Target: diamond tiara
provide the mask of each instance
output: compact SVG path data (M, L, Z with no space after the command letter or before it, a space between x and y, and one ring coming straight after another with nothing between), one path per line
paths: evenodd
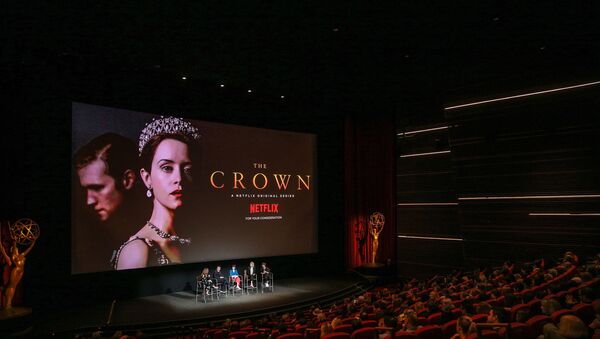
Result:
M200 134L197 128L193 126L190 122L185 121L181 118L171 116L167 117L162 116L159 118L153 118L152 122L146 124L145 128L142 131L139 138L138 149L140 157L142 152L142 151L149 140L153 138L154 136L164 134L174 134L181 135L193 140L197 140L200 138Z

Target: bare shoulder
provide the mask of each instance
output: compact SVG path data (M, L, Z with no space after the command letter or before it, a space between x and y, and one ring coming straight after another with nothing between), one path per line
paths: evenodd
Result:
M148 246L143 239L137 239L130 242L123 246L120 253L117 265L117 270L124 269L128 269L145 267L147 266L148 250Z

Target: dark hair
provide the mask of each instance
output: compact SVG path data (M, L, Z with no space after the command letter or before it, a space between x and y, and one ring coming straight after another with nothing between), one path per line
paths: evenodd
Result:
M137 150L133 141L123 136L113 133L105 133L93 139L79 149L74 156L74 161L77 171L87 166L92 162L98 159L104 161L106 168L106 174L115 179L117 189L122 189L122 180L120 180L127 169L135 170L138 168L137 155Z
M163 134L158 134L149 139L142 150L140 156L140 161L141 167L145 169L150 174L152 166L152 161L157 148L162 141L166 139L172 139L180 141L184 143L188 146L188 152L192 158L198 154L196 147L197 142L192 142L192 140L184 135L178 134L170 134L167 133Z

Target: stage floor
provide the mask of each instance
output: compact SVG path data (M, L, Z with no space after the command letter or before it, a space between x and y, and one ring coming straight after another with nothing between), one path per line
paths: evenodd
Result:
M133 328L142 328L148 326L158 327L162 324L189 324L228 318L235 318L255 316L259 314L280 311L313 303L326 302L328 298L334 298L361 292L363 287L367 281L358 275L346 275L337 277L305 278L288 279L276 281L274 292L256 293L231 296L206 303L200 299L197 303L194 291L188 291L117 301L115 305L112 317L111 327L124 329ZM58 312L44 316L34 330L38 334L60 333L97 328L106 324L110 310L111 302L100 305L91 305L83 309L75 309Z

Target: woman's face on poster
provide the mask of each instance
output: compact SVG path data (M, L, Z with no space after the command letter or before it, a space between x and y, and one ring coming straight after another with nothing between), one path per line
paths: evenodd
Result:
M155 201L169 209L174 210L183 205L187 193L188 184L192 179L192 162L189 155L188 145L181 141L173 139L164 139L158 146L153 157L151 171L148 177L149 183L153 190Z

